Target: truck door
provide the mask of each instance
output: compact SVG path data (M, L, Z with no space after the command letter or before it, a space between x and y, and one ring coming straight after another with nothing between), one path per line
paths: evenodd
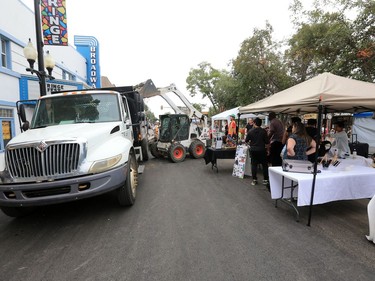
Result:
M132 124L130 112L127 101L128 100L124 97L122 97L121 110L123 116L122 119L124 123L123 130L123 136L133 141L134 143L134 138L133 133Z

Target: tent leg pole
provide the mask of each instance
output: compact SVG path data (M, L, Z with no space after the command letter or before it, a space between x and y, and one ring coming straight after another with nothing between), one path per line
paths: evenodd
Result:
M314 196L316 180L317 170L317 166L318 150L320 142L321 136L321 131L322 125L321 127L322 119L322 112L323 106L320 104L319 103L318 110L318 126L317 128L318 132L316 138L316 148L314 165L314 169L313 174L314 172L312 185L311 192L311 197L310 201L309 210L308 221L307 226L311 226L312 209Z

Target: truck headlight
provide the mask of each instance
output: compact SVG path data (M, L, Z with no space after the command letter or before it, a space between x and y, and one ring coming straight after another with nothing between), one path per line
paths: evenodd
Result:
M99 173L108 170L114 166L121 160L122 156L121 154L120 154L113 157L96 161L92 164L89 170L90 173Z

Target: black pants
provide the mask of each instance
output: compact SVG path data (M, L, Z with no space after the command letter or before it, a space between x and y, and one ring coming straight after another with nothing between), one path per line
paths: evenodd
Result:
M257 169L259 164L263 165L262 166L263 176L264 181L269 179L268 170L268 166L267 155L266 150L261 150L259 151L250 151L251 160L251 164L252 178L255 180L257 180Z
M270 162L272 166L282 166L282 159L280 155L283 148L283 146L282 142L276 141L275 141L271 143L270 150Z

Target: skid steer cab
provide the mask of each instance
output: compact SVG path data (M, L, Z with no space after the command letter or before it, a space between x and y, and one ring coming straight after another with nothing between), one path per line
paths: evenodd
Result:
M194 120L189 118L189 116L184 114L168 114L159 116L160 121L159 136L159 140L151 145L151 154L157 158L166 157L175 163L181 162L185 160L187 153L193 158L200 158L204 157L206 149L206 138L207 133L202 131L198 122L193 122Z

